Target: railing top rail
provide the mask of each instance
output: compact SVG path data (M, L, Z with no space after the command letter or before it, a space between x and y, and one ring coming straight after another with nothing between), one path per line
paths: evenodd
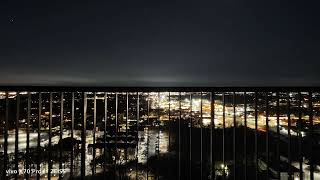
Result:
M313 92L320 91L320 86L314 87L309 86L309 87L305 86L297 87L299 86L292 87L294 86L282 86L284 87L276 86L275 87L267 86L263 87L263 86L256 87L252 86L252 87L248 86L236 87L130 87L116 87L90 86L92 87L86 86L0 86L0 91L31 91L35 92L39 91L44 92L50 92L54 91L59 92L160 92L169 92L167 91L174 92L212 92L210 91L217 92L256 92L254 91L261 92L309 92L309 91Z

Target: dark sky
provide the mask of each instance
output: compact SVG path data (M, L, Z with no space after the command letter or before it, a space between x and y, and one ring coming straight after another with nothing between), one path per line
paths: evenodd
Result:
M39 1L29 0L1 1L0 52L0 85L53 85L136 86L293 86L301 85L306 86L320 85L319 35L320 31L320 7L318 1L288 0L218 0L200 1L132 0L128 1L114 0L92 0L88 1L72 0L51 1L43 0Z

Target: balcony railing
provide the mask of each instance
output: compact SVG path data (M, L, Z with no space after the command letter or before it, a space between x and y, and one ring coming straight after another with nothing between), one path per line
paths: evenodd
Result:
M53 87L0 87L0 112L1 132L0 137L1 179L73 179L91 177L110 179L257 179L320 179L320 88L310 87L284 87L264 88L260 87L192 88L145 88Z

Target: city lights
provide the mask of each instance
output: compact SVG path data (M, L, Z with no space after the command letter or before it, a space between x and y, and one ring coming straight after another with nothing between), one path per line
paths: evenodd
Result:
M215 143L222 143L218 138L224 137L224 144L215 145L215 152L219 152L224 148L230 148L231 136L242 135L245 125L247 133L255 133L263 138L258 141L265 141L266 132L274 142L278 134L281 140L287 143L290 134L291 141L297 142L298 138L309 138L309 114L299 114L298 108L305 108L302 104L298 107L298 99L295 93L290 94L291 102L290 125L289 121L285 94L281 94L281 103L277 106L276 94L269 93L268 114L264 100L265 93L261 93L257 102L253 93L246 95L247 100L245 108L243 98L243 93L234 93L238 103L233 104L233 93L216 93L211 98L211 93L205 92L187 92L111 93L87 93L85 97L81 92L76 93L64 92L62 97L62 93L41 93L41 103L39 103L39 93L19 92L0 93L0 95L5 97L0 100L0 112L6 112L5 104L7 96L12 107L17 107L17 98L19 94L20 111L17 118L11 107L8 126L8 137L0 136L0 149L4 154L5 138L7 143L6 150L10 169L14 169L16 159L20 168L28 162L26 158L15 159L16 156L29 153L32 158L36 159L39 150L44 157L41 162L33 162L32 167L39 167L39 171L40 177L45 178L49 169L58 169L63 166L63 176L70 176L71 171L75 177L82 174L103 173L107 170L114 171L114 166L118 168L114 173L124 168L128 177L143 176L158 176L157 172L162 168L154 164L181 156L197 163L209 160L211 151L208 146L203 150L199 149L209 145L211 140ZM226 156L227 162L216 159L215 176L233 177L234 169L232 158ZM318 106L314 106L313 126L316 132L319 123ZM265 156L262 152L258 160L260 168L266 170ZM320 96L315 95L313 99L314 104L320 103ZM299 169L296 158L292 163L292 168ZM61 176L60 171L56 171L49 176L56 177ZM234 148L240 148L244 141L240 141ZM251 135L250 144L254 143L256 137ZM191 158L198 158L199 154L206 157L201 160ZM303 169L305 173L310 173L311 169ZM305 100L307 105L309 100L307 96ZM254 154L247 154L254 159ZM320 175L314 172L315 177ZM281 109L277 114L277 108ZM214 136L210 136L211 130ZM71 151L75 154L71 157ZM298 175L294 172L294 178ZM30 106L27 105L30 99ZM85 141L80 141L85 137ZM308 158L306 154L304 158Z

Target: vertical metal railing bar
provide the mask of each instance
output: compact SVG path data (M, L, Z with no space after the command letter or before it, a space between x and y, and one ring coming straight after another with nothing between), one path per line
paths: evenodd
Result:
M94 93L94 104L93 111L94 109L93 116L93 161L92 174L94 177L96 170L96 145L95 147L96 139L96 125L97 109L96 111L97 103L97 95L95 91Z
M137 130L136 135L136 140L137 142L136 147L137 145L136 150L136 158L135 156L136 160L136 180L138 180L138 159L139 143L139 119L140 119L139 115L140 117L139 113L140 109L139 104L139 92L137 92L137 106L136 110L137 115L136 130L137 128L136 132Z
M189 138L189 179L191 180L192 178L192 127L193 129L192 123L193 125L192 120L193 117L192 112L192 99L193 101L192 95L192 91L190 94L190 122L189 135L190 133Z
M63 100L64 102L64 94L65 93L61 92L60 103L60 135L59 152L59 169L62 169L62 151L63 151L62 147L63 131L63 120L64 112L64 108L63 104L64 106ZM62 179L62 173L59 173L59 179Z
M106 131L107 127L107 113L108 103L107 92L105 92L104 97L104 137L103 135L104 139L104 164L103 168L104 180L106 180L107 176L106 178L106 174L107 158L107 143L106 145L107 129Z
M312 93L310 90L309 95L309 127L310 149L310 179L313 180L314 178L314 167L313 150L313 100Z
M39 174L40 168L41 159L40 156L40 148L41 132L41 121L42 105L42 94L43 93L39 92L38 103L38 129L37 146L37 173L38 171L37 176L37 180L41 179L40 178L40 172Z
M160 118L160 90L158 93L158 102L157 111L158 127L157 142L157 148L156 151L157 149L156 153L158 161L160 158L160 127L161 123ZM157 173L157 175L156 179L159 179L159 173Z
M149 117L150 109L150 95L148 91L147 100L147 129L146 127L147 131L147 174L146 172L147 180L148 180L149 176L149 139L150 141L149 136L149 128L150 124L149 120L150 121Z
M71 138L73 142L74 136L74 117L75 101L74 103L75 99L74 92L72 92L72 97L71 102L72 100L71 109ZM74 165L74 147L72 147L71 156L70 174L70 178L73 179Z
M178 179L180 180L181 178L181 114L182 116L181 109L181 92L179 92L179 117L178 121L179 119L178 126Z
M267 179L269 179L269 117L268 119L269 113L269 100L268 98L269 94L270 93L266 92L265 102L266 104L265 103L266 108L265 113L266 111L266 164L267 168L265 169L267 169L266 174Z
M115 179L119 179L116 177L118 176L117 173L117 164L118 148L117 146L118 142L118 94L116 91L115 96L116 96L115 103L115 162L114 166L115 170L114 169L115 175Z
M17 171L17 173L15 173L15 179L18 179L19 173L19 169L18 165L19 161L18 159L19 145L18 147L19 139L19 123L20 107L20 94L21 93L17 92L16 101L16 119L15 136L15 168Z
M129 109L129 99L128 92L126 92L126 138L125 142L126 146L125 151L125 164L126 162L125 169L125 174L127 174L127 170L128 154L128 125L129 111L128 113Z
M214 134L214 130L215 126L214 122L215 114L215 100L214 96L215 96L214 92L211 92L210 94L211 110L211 115L210 132L210 163L210 175L211 179L214 179L215 174L215 170L214 153L213 144Z
M200 95L200 144L201 142L200 149L200 179L202 180L203 178L203 106L202 108L203 104L203 96L202 98L203 94L201 90Z
M299 155L299 174L300 180L303 180L303 162L302 145L302 135L301 131L302 131L301 127L302 123L302 97L301 92L298 92L298 124L299 146L299 153L298 151Z
M226 176L225 170L224 166L225 168L225 104L226 106L225 97L225 92L223 92L222 95L223 111L222 115L223 117L222 116L223 120L222 139L222 147L223 151L222 149L223 156L222 154L223 163L223 167L222 172L223 170L223 180L225 180Z
M48 180L52 179L51 178L52 161L52 149L51 145L52 137L51 138L52 134L52 100L53 96L51 91L50 93L49 102L49 142L48 146L49 150L48 167Z
M86 149L86 127L87 111L87 93L85 92L83 92L83 114L82 134L81 154L81 179L84 179L86 172L85 168L86 154L85 155Z
M233 169L234 167L233 175L233 179L235 180L236 178L236 94L237 93L233 92Z
M246 92L244 92L244 180L247 180L247 103Z
M168 129L169 133L168 142L169 146L168 147L170 153L171 149L171 120L170 122L171 116L171 102L170 91L168 96L169 102L169 107L168 118L169 124L168 122L169 128Z
M277 125L277 146L276 144L277 152L277 162L278 166L277 171L277 176L279 180L280 178L281 173L280 169L281 165L280 167L280 125L279 127L280 123L280 118L279 120L280 112L280 107L279 92L276 92L276 113L277 119L276 117Z
M32 93L28 92L27 105L27 124L26 133L27 137L26 141L27 139L26 146L26 165L25 169L27 170L25 176L26 174L26 179L28 180L30 175L30 173L28 173L28 172L30 168L30 125L31 109L31 94Z
M255 92L254 96L255 96L254 100L255 112L255 176L256 180L258 180L258 144L257 146L258 140L258 129L257 131L258 127L258 109L257 111L258 105L257 106L258 101L257 96L258 98L257 92Z
M291 116L290 118L291 114L290 107L291 106L290 101L290 95L288 91L287 96L287 111L288 127L288 141L289 139L288 148L288 178L291 180L292 178L292 172L291 165L292 167L291 152Z

